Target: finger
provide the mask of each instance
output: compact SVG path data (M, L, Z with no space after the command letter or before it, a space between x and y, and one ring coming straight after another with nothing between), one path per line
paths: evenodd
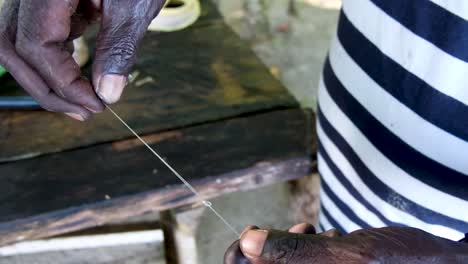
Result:
M7 39L11 41L14 41L16 37L17 24L16 22L18 19L19 0L8 0L4 1L2 6L0 3L0 40Z
M240 244L239 240L237 240L229 247L224 256L224 264L251 264L249 260L245 257L240 248Z
M314 226L310 224L306 223L303 223L295 225L287 230L291 233L304 234L316 234L316 230Z
M331 230L326 231L319 234L320 235L332 238L335 237L341 237L342 235L343 234L339 231L335 229L331 229Z
M244 234L248 231L251 230L255 230L260 228L254 225L249 225L245 227L243 231L242 230L240 237L239 237L240 239L243 235Z
M136 60L136 51L150 23L164 5L165 0L103 0L101 7L102 16L101 21L101 29L98 36L95 60L93 66L93 84L97 93L103 101L109 104L117 102L120 98L127 81L128 76Z
M54 112L62 112L75 119L83 121L90 117L90 112L80 106L68 102L60 98L49 89L45 83L30 66L23 61L20 57L16 55L12 49L1 49L0 61L10 73L25 90L45 109Z
M240 248L240 242L241 241L237 240L229 247L225 254L224 259L224 263L227 264L251 264L248 260L243 254ZM254 230L259 229L257 226L253 225L248 225L242 232L240 236L241 237L247 232L250 230Z
M297 264L314 263L315 257L323 254L324 250L324 245L322 242L323 239L318 236L299 234L273 230L251 230L244 234L245 235L241 238L240 247L243 253L249 260L253 264L293 263Z
M16 40L18 15L20 1L10 0L5 2L1 11L1 21L6 23L0 23L0 30L2 33L0 37L2 41L0 44L0 64L4 65L21 86L44 108L50 111L57 112L62 112L77 120L84 121L90 117L90 113L82 107L69 103L58 97L52 92L50 90L45 83L30 66L21 59L16 53L12 43Z
M79 0L45 0L41 1L33 0L23 0L20 5L19 24L16 43L16 49L19 55L29 63L33 67L52 90L59 96L70 102L87 108L94 112L103 112L104 106L96 95L89 82L81 76L80 68L73 58L71 53L67 50L66 45L69 39L71 27L71 18L77 7Z
M83 34L90 25L98 20L100 15L99 9L100 1L99 3L92 1L86 0L88 1L80 1L74 13L71 18L70 33L68 39L73 40L83 35Z

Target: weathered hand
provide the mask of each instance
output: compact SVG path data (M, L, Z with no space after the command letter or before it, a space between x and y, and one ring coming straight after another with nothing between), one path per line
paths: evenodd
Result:
M91 112L101 112L104 107L102 101L109 104L118 101L126 84L129 72L135 62L137 48L152 20L164 5L165 0L6 0L0 14L0 64L4 66L27 92L40 103L42 107L50 111L65 113L78 120L85 120L90 117ZM91 83L82 76L80 69L72 57L72 41L83 33L90 24L99 20L101 26L96 45L96 50Z
M319 234L291 229L287 232L272 230L261 230L250 227L243 232L240 240L236 241L227 251L225 257L225 264L266 264L281 263L300 264L323 263L433 263L468 263L468 244L455 242L434 236L418 229L394 227L361 230L342 236L334 230Z

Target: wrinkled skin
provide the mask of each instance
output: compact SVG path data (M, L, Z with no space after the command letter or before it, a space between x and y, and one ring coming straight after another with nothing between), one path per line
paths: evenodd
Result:
M360 230L346 235L342 235L334 230L318 234L314 232L302 230L296 226L287 231L267 230L259 230L255 227L249 226L242 234L240 240L236 241L230 246L225 255L224 264L284 264L341 263L345 264L350 263L462 263L468 263L468 244L447 240L413 228L389 227L385 228ZM259 251L252 250L252 242L256 245ZM252 239L253 235L258 239Z
M0 14L0 62L29 94L38 101L41 106L49 111L65 113L79 120L87 120L93 112L101 112L104 108L104 103L114 103L119 99L130 71L136 60L136 51L150 23L163 7L165 0L6 0ZM91 82L83 77L77 64L72 57L73 48L72 40L82 35L90 24L100 20L100 30L97 42Z

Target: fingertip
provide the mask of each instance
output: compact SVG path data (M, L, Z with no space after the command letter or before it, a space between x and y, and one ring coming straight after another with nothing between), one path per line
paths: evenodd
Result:
M250 230L254 230L259 229L259 227L254 225L248 225L241 233L239 237L239 238L243 238L242 237L246 232Z
M96 92L99 97L107 104L113 104L117 102L120 98L127 83L127 77L122 75L114 74L106 74L98 79L96 88Z
M95 114L98 113L99 113L103 112L105 108L104 104L101 103L98 107L97 105L92 107L93 108L85 106L84 106L86 109Z
M99 113L104 111L105 107L102 101L101 101L88 80L82 77L81 77L71 83L66 89L62 90L64 95L63 98L71 103L72 103L88 110L93 113Z
M41 106L45 110L56 113L62 113L76 120L81 121L88 121L91 117L91 112L87 110L87 109L83 107L64 100L65 99L58 97L55 93L50 93L45 96L39 97L33 97Z
M79 114L75 113L63 113L66 115L70 117L75 120L77 120L83 122L85 121L85 118Z
M91 113L88 111L83 109L82 111L74 112L69 112L63 113L66 115L78 121L84 122L90 119L91 117Z
M243 253L248 256L253 257L259 257L262 255L264 246L266 242L268 235L268 231L266 230L250 230L246 232L245 232L241 238L240 243L240 247Z
M228 248L224 256L224 264L251 264L251 262L245 257L240 248L240 242L241 241L237 240Z
M338 237L342 236L342 233L339 231L335 229L331 229L331 230L326 231L319 234L320 235L332 238L334 237Z
M310 224L306 223L303 223L295 225L287 230L291 233L304 234L316 234L316 230L314 226Z
M103 102L95 92L91 89L93 92L92 96L89 96L88 98L82 106L92 113L100 113L104 111L105 110L105 106Z

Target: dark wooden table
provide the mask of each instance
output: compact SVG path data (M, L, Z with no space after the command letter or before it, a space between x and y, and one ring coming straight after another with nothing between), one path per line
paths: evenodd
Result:
M139 61L133 73L135 77L121 100L113 108L195 186L204 198L212 198L225 193L252 189L272 183L294 179L308 175L314 163L314 148L313 113L299 108L298 104L280 83L274 79L250 49L226 24L210 2L203 1L203 14L199 21L189 29L172 33L149 33L140 50ZM97 115L91 122L79 123L61 115L42 111L1 111L0 117L0 245L26 240L53 236L105 224L109 222L197 202L196 198L113 116L108 112ZM10 91L17 85L9 78L2 78L0 83L3 91Z

